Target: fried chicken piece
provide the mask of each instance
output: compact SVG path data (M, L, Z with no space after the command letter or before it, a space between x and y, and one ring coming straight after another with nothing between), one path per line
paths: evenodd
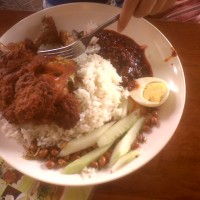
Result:
M15 91L15 84L18 79L19 75L24 71L23 66L30 62L33 57L35 54L35 48L33 43L29 40L25 40L24 42L14 43L12 43L8 44L6 48L10 50L9 51L5 56L1 57L0 62L0 109L2 109L7 106L11 103L14 97Z
M2 80L0 80L0 108L4 116L10 123L21 124L31 123L36 124L47 124L54 123L66 129L69 129L75 126L79 119L79 102L72 93L74 93L68 87L68 83L71 77L73 77L76 71L76 65L74 61L56 57L49 57L47 58L41 55L30 54L28 46L19 44L13 47L9 55L3 59L0 59L1 66L0 67L0 73ZM18 49L19 46L24 50Z
M48 17L44 17L42 21L42 25L39 32L38 36L35 38L34 42L35 46L39 48L43 43L43 45L50 44L60 44L59 35L54 21L52 17L50 16Z
M9 52L9 50L5 45L0 42L0 56L4 55L5 53Z
M69 34L69 32L61 30L62 31L58 31L55 23L53 18L50 16L45 16L42 21L42 22L39 33L38 34L34 41L35 46L38 48L42 45L47 45L47 44L59 46L61 45L64 46L68 45L72 43L82 36L83 36L81 31L80 33L74 30L73 29L72 34Z
M71 44L77 40L79 38L76 38L71 35L66 31L60 31L59 38L62 45L65 46Z
M53 83L54 79L50 76L44 76L36 77L32 71L21 76L17 81L15 87L15 96L13 102L4 111L4 115L7 120L12 123L22 124L31 122L35 124L42 124L47 123L50 121L49 117L51 113L53 113L54 109L54 105L55 97L54 93L55 87Z
M79 103L78 100L71 94L69 93L59 98L55 103L55 109L56 107L54 118L55 123L60 126L66 129L70 129L70 128L75 126L79 119L80 118L79 113L79 107L76 106L80 104Z
M53 119L49 119L50 114L54 112L54 103L55 99L54 90L55 90L54 81L53 77L49 76L44 76L36 77L31 73L26 73L17 81L16 86L17 87L16 92L15 99L13 103L14 107L14 112L18 123L22 124L32 122L36 124L40 124L49 123L47 122Z

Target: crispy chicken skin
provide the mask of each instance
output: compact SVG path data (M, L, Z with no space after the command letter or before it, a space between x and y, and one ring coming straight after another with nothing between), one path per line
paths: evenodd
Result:
M27 40L23 41L25 42L15 43L11 43L7 45L8 49L10 49L9 53L6 54L6 56L1 57L0 62L0 108L3 108L8 106L13 100L15 93L15 84L18 79L18 77L22 75L26 70L24 66L25 65L29 62L31 61L31 60L34 56L36 54L34 50L34 45L31 41Z
M72 43L78 39L78 32L73 31L73 34L70 34L66 31L60 30L62 31L58 31L55 23L53 18L50 16L45 16L42 21L39 32L34 41L35 46L38 48L42 45L48 45L46 44L57 45L61 45L63 46L68 45Z
M52 17L50 16L48 17L44 17L42 21L42 25L41 25L39 33L36 38L35 37L34 43L36 47L40 47L43 43L43 45L50 44L58 44L60 43L59 34L56 27L55 23Z
M55 123L59 126L65 129L69 129L75 126L79 119L79 103L73 94L72 90L68 86L70 79L69 77L73 76L76 71L76 65L74 61L55 57L45 57L36 54L35 47L31 41L27 40L25 42L8 44L10 51L7 55L0 59L0 109L5 117L10 123L21 124L31 123L36 124L46 124Z

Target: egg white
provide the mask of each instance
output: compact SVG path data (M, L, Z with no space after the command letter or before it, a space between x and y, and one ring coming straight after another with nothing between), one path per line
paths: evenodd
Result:
M167 83L163 80L159 78L153 77L145 77L134 80L136 81L136 87L131 91L130 92L130 97L136 102L141 105L148 107L157 107L163 104L167 99L169 95L169 88ZM160 83L164 84L166 91L163 95L163 96L160 102L154 101L150 101L144 98L144 91L148 84L150 84L151 83Z

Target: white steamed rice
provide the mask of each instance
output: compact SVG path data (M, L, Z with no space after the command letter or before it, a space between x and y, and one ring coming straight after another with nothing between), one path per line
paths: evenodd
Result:
M78 57L75 61L78 63L79 67L77 74L82 81L78 84L78 88L75 92L76 97L80 100L81 104L81 109L80 120L74 128L70 130L65 130L55 124L45 125L37 125L27 124L20 127L9 123L0 115L0 124L1 132L7 136L21 139L24 143L29 145L32 140L37 139L38 145L50 146L58 143L62 140L68 140L73 137L77 137L82 134L93 130L101 126L106 122L112 119L116 119L120 118L122 112L122 108L120 108L121 98L123 97L127 98L128 92L121 85L120 87L121 77L117 73L115 69L110 62L97 55L98 54L88 55L85 54Z

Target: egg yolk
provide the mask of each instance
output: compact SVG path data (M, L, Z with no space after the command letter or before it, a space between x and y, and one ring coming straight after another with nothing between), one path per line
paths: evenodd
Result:
M144 90L143 95L145 99L151 102L161 102L163 98L167 91L166 85L164 83L152 82L154 83L150 83L147 85L146 86Z

